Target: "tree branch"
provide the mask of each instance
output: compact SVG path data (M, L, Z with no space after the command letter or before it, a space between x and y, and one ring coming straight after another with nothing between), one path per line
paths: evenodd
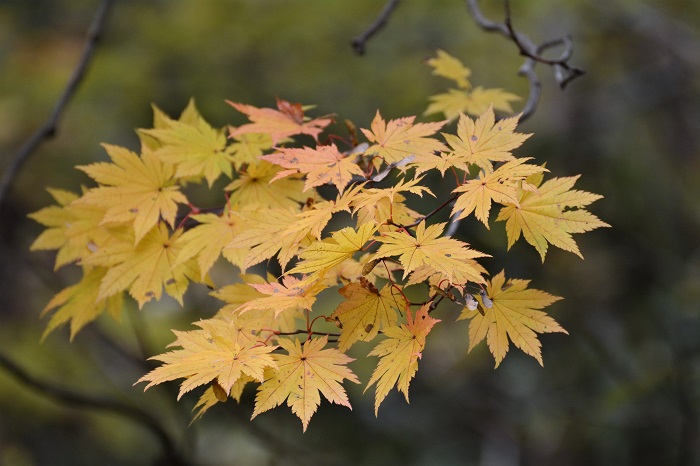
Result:
M389 18L399 4L400 0L389 0L385 5L381 13L369 27L362 33L353 39L351 43L354 50L358 55L362 55L365 53L366 43L372 36L385 26Z
M478 26L485 31L498 33L510 40L516 45L521 55L527 58L525 62L521 67L518 74L527 78L530 84L530 92L520 117L520 121L524 121L532 115L536 109L539 101L541 84L537 75L534 70L537 63L545 64L552 67L558 84L563 89L574 79L585 74L584 70L568 64L573 54L573 43L569 36L548 41L538 45L525 35L516 31L513 27L509 0L504 0L505 19L503 23L498 23L490 20L484 16L479 7L478 0L466 0L466 6ZM552 59L544 57L542 52L554 47L564 47L560 57Z
M152 432L159 440L163 453L163 459L169 464L186 464L169 433L165 430L155 418L135 406L109 399L94 397L67 389L39 379L31 375L27 371L5 355L0 353L0 367L22 384L34 390L44 397L49 398L60 404L78 408L85 408L110 412L131 420L143 426Z
M93 57L97 45L101 37L113 0L103 0L97 10L90 26L82 54L66 87L56 103L52 112L43 125L33 133L31 137L23 144L13 158L0 179L0 205L1 207L18 173L32 154L43 142L52 138L56 135L60 118L69 102L75 93L84 78L87 69Z

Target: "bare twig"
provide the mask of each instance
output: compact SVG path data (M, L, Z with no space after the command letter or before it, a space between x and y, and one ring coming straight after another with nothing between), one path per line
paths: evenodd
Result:
M20 383L34 390L44 397L49 398L61 404L78 408L85 408L93 410L100 410L113 413L136 422L149 430L159 439L163 452L163 458L169 464L186 464L169 433L164 429L156 419L146 412L132 405L119 402L115 400L91 396L58 386L46 381L41 380L31 375L23 368L8 357L0 353L0 367Z
M479 27L485 31L498 33L510 40L516 45L521 55L526 57L526 61L519 70L519 74L526 77L530 84L530 93L521 113L520 121L524 121L532 115L536 109L539 100L541 84L537 75L534 70L536 64L541 63L552 67L558 84L563 89L574 79L585 74L584 70L569 64L573 51L573 43L569 36L548 41L538 45L525 35L516 31L512 23L509 0L504 0L505 18L503 23L498 23L490 20L484 16L479 7L478 0L465 0L468 10ZM544 51L554 47L564 47L561 55L557 58L548 58L541 55Z
M38 129L33 134L20 148L4 172L0 181L0 207L5 200L11 186L22 167L41 143L54 137L57 132L60 118L69 102L78 88L84 77L87 69L92 59L98 43L101 37L113 0L103 0L97 10L90 26L82 54L66 87L56 103L52 112L44 124Z
M351 43L352 47L358 55L362 55L365 53L366 43L370 38L382 28L384 27L391 15L400 2L400 0L389 0L385 5L381 13L369 27L362 33L353 39Z

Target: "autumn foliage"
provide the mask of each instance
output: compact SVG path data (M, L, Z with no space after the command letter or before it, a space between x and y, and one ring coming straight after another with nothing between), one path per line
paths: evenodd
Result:
M81 328L105 312L118 318L127 293L142 307L166 293L180 302L190 284L205 284L224 304L214 317L194 322L195 330L176 330L171 350L153 358L163 364L138 380L153 385L181 379L180 396L199 387L206 387L197 404L197 417L217 403L240 398L246 385L257 385L253 417L286 402L306 427L323 398L350 408L344 382L361 383L349 365L354 344L371 345L370 356L378 362L364 389L375 389L375 412L394 386L406 397L433 327L468 319L469 350L485 339L498 367L511 343L543 364L538 333L566 331L542 309L561 298L530 287L527 280L509 279L497 266L491 279L484 265L488 252L476 250L463 239L453 238L455 222L473 220L490 229L494 220L505 224L509 249L521 236L539 252L543 262L550 245L581 255L571 235L607 225L584 208L601 196L573 189L577 177L549 177L547 168L513 152L530 136L516 131L518 116L497 119L493 109L509 112L517 96L497 89L471 88L468 69L443 51L428 62L436 74L455 81L457 88L431 98L427 114L442 113L447 121L416 122L414 117L388 119L377 112L369 128L328 135L333 117L307 117L305 107L279 99L275 109L228 102L250 121L240 127L211 128L191 102L176 121L155 108L154 128L138 130L142 145L139 154L114 145L103 145L111 160L80 167L97 185L77 193L50 189L56 204L30 215L46 227L31 248L57 250L56 267L76 263L82 270L82 280L58 293L43 310L51 316L44 335L68 322L72 339ZM205 181L210 189L222 177L230 181L219 194L220 205L206 208L190 203L187 190ZM431 171L452 187L450 197L432 200L433 209L423 213L411 208L411 197L435 198L425 179ZM212 283L208 273L220 257L241 269L226 285ZM318 305L316 296L331 288L344 298L334 310ZM441 304L450 302L462 309L458 314L433 316ZM434 217L442 211L451 212L450 223L435 222Z

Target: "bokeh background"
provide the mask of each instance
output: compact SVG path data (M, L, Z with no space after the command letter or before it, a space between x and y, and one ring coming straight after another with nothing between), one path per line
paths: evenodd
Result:
M502 223L488 231L475 221L462 222L459 235L496 253L486 264L492 274L504 267L509 276L533 279L532 286L566 298L551 307L552 314L571 333L543 335L544 368L514 348L496 371L484 344L467 355L467 324L450 322L455 312L442 311L443 323L432 333L411 390L411 405L393 391L374 418L372 392L362 396L362 386L348 386L353 411L323 402L305 434L288 408L278 408L249 422L254 393L247 391L241 404L221 404L188 428L196 394L174 402L175 385L143 391L131 385L144 373L143 357L159 353L172 339L171 328L187 329L191 321L213 315L218 305L201 290L189 290L184 310L168 298L139 312L130 304L120 324L104 316L69 342L67 330L57 331L39 344L45 322L38 315L51 296L76 278L76 270L53 271L53 255L27 252L41 228L26 216L52 202L45 187L75 190L90 181L73 166L107 159L100 142L139 148L134 129L151 125L151 102L176 117L193 96L204 116L217 127L244 121L223 99L273 106L275 96L316 106L315 115L334 113L367 128L377 108L390 119L424 112L428 96L444 90L449 82L433 76L422 61L440 47L463 60L473 71L472 82L527 96L527 82L516 74L522 61L512 43L476 28L462 0L402 1L386 28L368 43L366 56L355 56L349 42L372 22L385 3L378 0L344 2L263 0L116 0L88 75L64 114L56 137L39 148L18 176L0 212L0 351L37 379L88 396L136 406L161 424L186 460L199 465L393 464L410 465L700 465L700 2L665 0L513 0L513 25L537 42L571 33L575 44L574 64L588 71L562 93L547 66L537 66L544 88L538 110L520 129L535 134L518 153L545 163L558 176L583 174L577 187L606 196L590 209L613 227L576 237L586 260L552 248L543 266L533 248L519 242L507 256ZM0 170L4 170L19 147L47 118L79 58L97 0L0 0ZM58 403L0 368L0 465L94 465L151 464L162 459L162 447L152 430L122 414ZM502 18L501 1L483 0L483 11L494 20ZM358 361L352 367L365 382L373 365Z

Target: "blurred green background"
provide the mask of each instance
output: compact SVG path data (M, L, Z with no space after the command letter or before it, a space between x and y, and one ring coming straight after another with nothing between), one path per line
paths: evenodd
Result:
M484 344L467 356L467 323L447 323L455 313L438 313L444 322L432 333L411 390L411 405L393 391L374 418L372 392L362 396L362 386L348 386L353 411L323 402L305 434L286 406L249 421L254 393L247 391L241 404L220 405L187 428L196 393L175 404L174 384L142 392L143 385L131 386L144 372L143 355L159 354L172 339L170 328L187 329L191 321L214 314L218 304L199 288L188 291L185 310L169 299L126 312L121 324L103 317L69 343L67 329L56 332L38 344L45 323L38 314L53 294L76 278L76 270L53 271L53 254L29 253L27 248L42 228L25 216L52 202L45 186L76 190L89 180L73 166L107 159L100 142L139 148L134 129L151 125L151 102L175 117L194 96L203 115L216 127L244 121L223 99L272 106L275 96L317 106L314 115L334 113L367 128L377 108L388 119L423 113L428 96L445 90L448 82L433 76L421 61L440 47L472 67L472 82L527 96L527 82L516 74L522 61L512 43L476 28L462 0L402 1L386 28L368 43L366 56L355 56L349 42L374 20L385 1L262 0L116 1L87 77L64 114L57 136L37 150L19 175L0 213L0 350L38 378L84 394L138 406L158 421L193 464L531 465L700 465L700 2L636 0L513 0L513 25L537 42L571 33L576 48L573 63L588 72L561 92L547 67L537 66L544 85L540 106L520 130L535 133L518 154L532 156L558 176L583 175L576 187L606 196L590 209L613 228L576 236L586 261L552 248L543 266L533 248L521 242L506 257L502 223L487 231L473 219L460 225L461 236L495 254L485 265L493 275L505 267L508 276L533 279L532 286L566 298L550 308L553 315L571 334L543 335L544 368L514 348L496 371ZM0 0L0 170L4 170L21 144L45 121L79 58L88 26L99 2L95 0ZM110 412L70 407L50 400L0 369L0 465L91 465L152 464L162 456L158 439L142 424ZM483 0L484 13L500 20L501 1ZM365 382L374 366L358 361L353 368ZM219 270L220 282L234 270Z

